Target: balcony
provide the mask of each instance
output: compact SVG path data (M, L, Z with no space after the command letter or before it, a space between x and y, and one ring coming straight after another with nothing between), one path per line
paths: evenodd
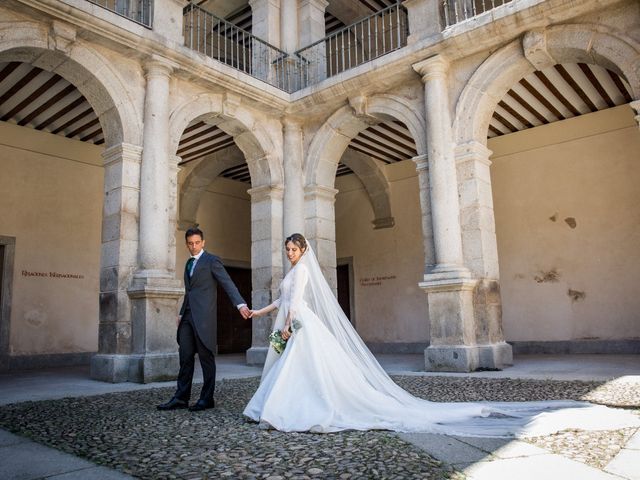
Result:
M469 19L484 13L502 5L512 2L512 0L442 0L442 14L445 27L451 26Z
M153 0L86 0L91 3L95 4L119 15L135 22L148 28L152 28L153 8Z

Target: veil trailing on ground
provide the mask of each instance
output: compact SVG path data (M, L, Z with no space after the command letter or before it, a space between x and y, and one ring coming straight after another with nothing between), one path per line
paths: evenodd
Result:
M298 263L303 266L306 273L294 279L307 278L302 300L332 335L346 355L345 361L350 361L376 393L377 403L371 409L370 423L365 422L367 428L386 428L401 431L423 431L459 435L500 437L531 436L547 434L570 428L589 430L607 430L632 426L640 426L640 419L631 413L585 402L566 400L515 402L431 402L414 396L397 385L383 369L346 317L324 276L312 247L308 246ZM367 388L361 384L344 386L353 396L363 395ZM327 348L313 340L318 349Z
M367 380L376 390L386 393L402 403L416 401L414 397L394 383L362 340L346 316L333 293L322 272L319 263L311 246L309 245L299 262L306 267L308 274L308 284L304 294L304 299L310 308L333 335L345 351L364 374Z

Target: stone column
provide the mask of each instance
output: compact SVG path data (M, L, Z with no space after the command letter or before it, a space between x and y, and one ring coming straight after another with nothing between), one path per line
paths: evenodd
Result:
M280 18L281 0L250 0L249 4L252 10L252 34L258 38L277 48L281 48L281 37ZM275 68L278 61L274 52L270 50L262 43L254 40L252 51L252 75L258 78L265 80L274 78L278 73Z
M439 56L435 56L413 65L414 69L423 76L425 87L425 96L426 108L429 180L432 219L435 250L435 266L431 273L443 273L448 277L469 278L470 274L463 264L456 171L453 148L451 121L447 80L448 62Z
M326 36L325 27L325 13L328 2L325 0L301 0L299 10L299 48L303 48L309 46L322 39ZM321 42L311 49L302 52L305 62L300 66L304 69L303 79L304 85L317 83L326 78L326 50L325 43Z
M170 184L175 190L176 180L169 177L177 175L177 166L170 167L168 147L168 124L169 77L173 68L160 58L152 58L145 65L147 83L145 95L143 146L139 174L139 224L137 268L127 285L128 302L124 297L124 284L118 291L118 307L122 305L122 313L130 321L118 323L123 332L111 333L110 337L126 336L126 348L117 349L121 355L97 356L94 360L96 375L111 381L129 381L145 383L175 378L179 366L175 336L175 321L178 310L178 302L184 292L181 281L175 279L170 268L173 264L170 258L175 255L175 247L170 230L171 218L175 216L175 192L171 191ZM114 322L104 322L106 327Z
M184 42L183 33L183 9L186 3L184 0L154 0L152 9L153 21L152 28L158 34L166 37L181 46ZM137 5L143 2L131 2L132 5Z
M305 225L306 237L314 249L323 273L334 293L337 297L336 251L335 228L335 197L338 190L329 187L318 185L305 186Z
M415 43L421 39L430 37L434 35L439 35L445 27L443 23L444 19L441 13L442 4L442 0L403 0L403 6L407 8L410 34L407 39L407 43L411 44Z
M145 66L147 84L146 89L144 119L144 134L140 186L140 251L139 256L141 272L147 276L168 277L168 258L166 250L167 240L169 236L169 156L168 149L169 127L169 83L172 67L161 59L154 58L147 62Z
M283 119L284 131L284 201L285 207L283 212L284 216L283 222L284 226L283 234L285 238L293 233L300 233L304 234L305 226L304 206L305 196L303 184L304 184L303 163L303 135L300 122L289 118Z
M283 241L282 232L283 200L284 192L281 186L266 185L250 189L251 201L251 230L252 242L251 253L252 275L252 292L251 305L255 308L261 308L273 302L279 295L278 289L283 275L282 258ZM258 365L264 363L268 348L268 338L275 316L271 315L252 319L252 347L247 351L246 358L247 364Z
M496 236L490 173L491 162L489 158L492 152L479 142L470 142L456 147L455 152L457 171L464 261L478 280L475 288L473 301L476 326L476 339L482 354L487 357L484 361L485 365L494 368L500 368L513 362L512 349L504 340L502 325L497 243Z
M635 100L631 102L630 101L629 105L634 111L636 115L635 116L636 123L638 123L639 128L640 126L640 100Z
M287 53L292 54L298 47L299 34L298 25L298 0L280 0L280 14L281 44L280 48Z
M427 294L428 298L431 333L430 345L425 351L425 366L427 370L446 371L471 371L481 367L496 368L492 355L488 355L477 343L479 327L476 322L474 310L473 292L478 280L473 279L469 270L464 266L460 222L460 212L448 87L448 62L438 55L413 65L414 69L421 75L425 86L426 115L428 151L427 155L429 191L434 252L434 267L428 267L420 286ZM421 180L421 192L423 196L426 171L423 159L417 159ZM426 199L420 203L426 205ZM423 211L423 218L428 214Z
M112 382L128 381L128 355L132 352L131 339L132 332L131 319L131 305L127 291L133 274L137 267L140 169L142 147L129 144L120 144L103 151L104 167L104 203L103 207L99 313L99 342L98 353L91 359L91 378L98 380Z

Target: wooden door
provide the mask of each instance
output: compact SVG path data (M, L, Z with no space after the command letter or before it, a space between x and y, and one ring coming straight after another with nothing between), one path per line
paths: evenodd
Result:
M217 341L218 353L222 354L235 353L243 353L251 347L252 337L252 319L245 320L242 318L235 305L232 304L223 289L218 285L217 326ZM230 267L226 267L226 269L239 291L241 295L248 303L250 308L251 294L251 269Z

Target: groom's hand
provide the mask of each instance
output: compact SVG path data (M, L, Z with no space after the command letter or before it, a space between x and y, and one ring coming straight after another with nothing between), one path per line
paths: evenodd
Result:
M243 306L239 309L241 316L242 314L243 319L247 319L250 318L251 314L251 312L247 306Z

